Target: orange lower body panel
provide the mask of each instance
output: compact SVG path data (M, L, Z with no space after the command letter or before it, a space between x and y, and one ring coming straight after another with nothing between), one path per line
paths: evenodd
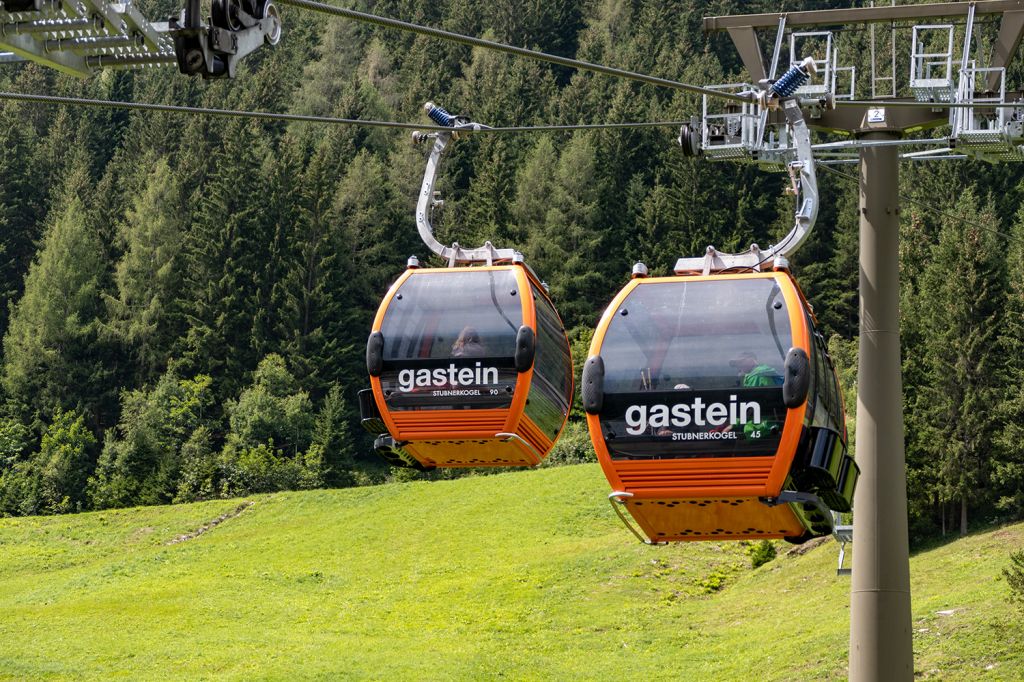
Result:
M518 441L493 438L478 438L476 439L417 441L410 442L403 447L424 465L443 468L480 467L535 466L541 459Z
M742 458L657 460L653 461L618 461L614 463L610 479L616 488L633 493L638 497L739 497L777 495L782 485L772 486L775 457L750 457Z
M389 415L395 428L391 432L394 438L399 441L429 439L441 437L462 436L468 438L474 436L492 437L496 433L504 431L510 417L510 410L432 410L393 412Z
M755 497L709 497L705 498L625 498L627 509L647 536L654 541L690 541L764 539L802 536L806 531L787 504L771 507L761 502Z
M624 498L627 509L645 534L653 541L689 541L767 539L802 536L806 530L788 505L767 506L758 498L778 495L781 488L773 474L778 463L774 457L741 458L660 460L656 461L619 461L614 463L614 482L634 496Z
M391 417L396 428L393 437L403 443L403 448L425 466L441 468L531 466L537 466L553 445L553 441L545 436L527 417L521 417L510 430L511 414L509 410L451 410L392 413ZM514 433L518 438L510 437Z

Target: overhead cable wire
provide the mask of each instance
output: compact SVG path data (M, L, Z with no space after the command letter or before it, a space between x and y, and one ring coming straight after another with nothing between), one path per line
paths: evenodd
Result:
M833 103L837 108L856 107L883 108L927 108L931 109L968 108L1024 108L1024 102L1012 103L984 102L924 102L913 100L837 100Z
M405 31L471 46L487 49L576 69L633 80L653 85L734 101L747 102L751 100L740 95L704 87L692 85L639 73L528 49L444 30L362 12L312 0L277 0L281 4L388 28Z
M750 97L713 88L693 85L594 63L569 58L431 27L341 7L313 0L278 0L281 4L388 28L419 34L474 47L478 47L585 71L633 80L654 85L736 102L752 102ZM1024 105L1008 103L954 103L889 100L836 100L835 107L864 107L957 108L982 107L1010 108Z
M134 110L280 121L292 121L368 127L375 127L444 132L475 133L508 133L657 127L679 127L684 121L656 121L586 124L556 124L552 125L463 128L444 127L428 124L332 117L310 115L198 107L46 95L0 91L0 99L45 104L83 106Z
M919 201L903 193L898 193L898 197L903 201L908 203L934 215L952 221L962 222L966 219L962 216L956 216ZM859 186L860 182L859 178L827 166L820 167L829 173L836 175ZM999 230L981 225L976 225L978 228L1005 238L1010 241L1015 241L1012 236Z

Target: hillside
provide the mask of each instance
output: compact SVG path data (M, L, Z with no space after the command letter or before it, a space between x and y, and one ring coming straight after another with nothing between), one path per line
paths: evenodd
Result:
M781 543L779 558L753 571L740 545L710 543L651 548L637 544L620 525L605 501L606 485L596 464L444 481L270 495L170 507L137 508L57 517L0 520L0 679L196 679L340 679L764 679L843 679L846 665L849 581L835 576L836 545L829 541L798 555ZM1021 679L1024 668L1024 626L1006 601L1007 586L998 577L1011 549L1024 547L1023 524L983 533L918 554L912 560L916 667L924 677L943 679Z
M244 59L234 79L185 78L175 68L101 72L83 80L27 62L0 67L0 91L337 119L330 124L0 100L0 516L24 516L196 501L222 493L235 497L285 490L336 488L382 482L392 475L372 453L372 437L358 429L358 391L366 386L365 345L380 302L413 254L428 268L444 264L420 239L415 214L430 145L413 145L408 130L342 124L339 119L424 125L427 100L487 126L547 129L466 134L450 146L435 185L444 203L431 219L439 243L514 248L545 282L571 341L578 381L597 320L640 260L653 276L670 273L679 257L779 243L795 221L784 168L687 157L677 143L679 124L704 111L698 94L585 71L281 5L282 41ZM963 517L966 528L1021 517L1024 490L1024 165L965 160L900 166L900 327L910 534L919 540ZM391 18L698 86L745 81L749 76L729 35L703 32L703 16L848 8L850 0L562 0L550 2L398 0L338 2ZM854 167L820 172L817 225L790 262L839 367L852 413L859 351L859 188ZM858 98L871 94L871 73L888 72L888 48L876 53L865 26L850 25L833 36L834 63L856 68ZM899 95L912 96L907 78L913 30L901 22L896 45ZM152 18L180 10L182 0L140 0L132 5ZM1000 26L992 16L975 27L976 46L994 45ZM1024 85L1024 60L1014 59L1006 70L1007 93ZM826 39L803 37L802 54L824 56ZM773 27L759 34L765 52L775 43ZM548 127L607 124L626 127L552 130ZM835 136L815 132L816 143L836 142Z

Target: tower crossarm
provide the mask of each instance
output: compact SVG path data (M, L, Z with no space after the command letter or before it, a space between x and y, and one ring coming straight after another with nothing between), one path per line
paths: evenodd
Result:
M87 76L99 68L125 68L138 69L176 64L173 40L166 32L166 26L151 22L128 0L124 2L110 2L106 0L85 0L70 2L47 0L4 0L0 5L0 51L9 51L28 61L33 61L75 76Z

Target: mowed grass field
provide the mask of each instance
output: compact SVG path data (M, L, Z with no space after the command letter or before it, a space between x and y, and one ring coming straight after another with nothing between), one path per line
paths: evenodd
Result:
M641 545L621 526L606 501L607 485L595 464L429 483L394 484L370 488L278 494L173 507L142 508L49 518L0 519L0 679L199 679L550 680L554 679L775 680L845 679L848 647L849 579L834 575L838 546L829 539L798 555L779 542L779 558L755 570L740 543L696 543L657 548ZM912 560L915 664L920 676L936 680L1024 679L1024 616L1007 603L1008 588L999 575L1011 550L1024 547L1024 524L992 530L915 555ZM194 534L222 516L223 522Z

